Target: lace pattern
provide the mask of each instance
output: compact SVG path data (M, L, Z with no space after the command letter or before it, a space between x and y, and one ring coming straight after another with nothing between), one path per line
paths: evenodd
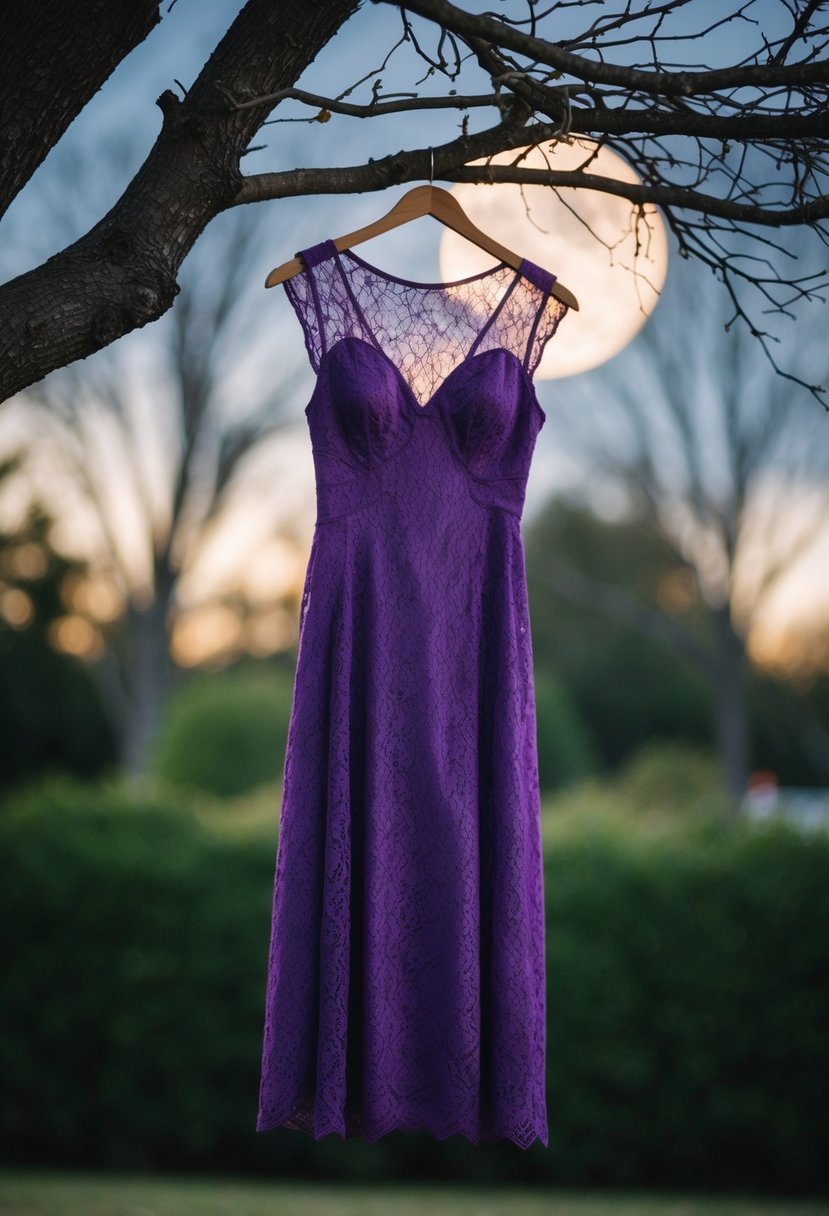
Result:
M337 254L331 240L303 252L307 270L285 283L318 378L306 412L317 480L318 514L303 593L297 665L286 753L275 877L257 1131L280 1127L375 1141L393 1130L426 1130L439 1140L458 1133L474 1143L507 1138L522 1148L548 1141L545 1077L546 1021L545 929L531 636L520 519L535 441L544 418L530 377L566 310L550 293L552 275L528 262L442 286L413 284Z
M546 346L568 308L549 292L555 278L526 260L523 272L504 265L452 284L421 285L377 270L351 250L338 253L331 241L321 243L328 255L314 266L312 274L300 274L285 282L284 288L300 320L312 368L319 373L322 356L344 337L356 337L380 348L399 369L420 404L424 405L454 368L476 353L500 348L515 354L530 377L534 375Z

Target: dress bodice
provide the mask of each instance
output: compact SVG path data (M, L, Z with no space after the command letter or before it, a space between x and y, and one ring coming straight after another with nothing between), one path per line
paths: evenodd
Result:
M311 435L317 487L318 524L334 520L373 504L401 473L398 458L408 449L407 468L410 478L427 477L430 454L450 455L466 476L471 496L480 504L521 516L535 441L545 419L531 376L545 346L567 309L551 292L555 276L524 258L518 271L503 262L489 271L453 283L419 284L381 272L347 250L342 256L331 239L300 252L307 270L283 284L302 324L308 353L318 377L305 413Z

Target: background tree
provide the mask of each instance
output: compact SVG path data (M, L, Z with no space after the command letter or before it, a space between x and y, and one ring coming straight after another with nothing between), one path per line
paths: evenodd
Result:
M58 371L28 389L21 425L29 440L24 470L31 479L60 486L65 515L71 503L89 519L89 579L107 599L107 612L96 614L93 594L86 594L88 623L97 636L94 651L86 656L117 741L118 761L134 780L144 773L161 706L186 673L171 644L176 626L187 612L179 594L239 495L255 495L260 517L268 516L268 499L253 489L256 472L252 458L290 419L286 405L292 398L302 359L280 358L278 376L257 376L251 354L263 332L251 298L251 262L263 238L264 214L235 212L219 220L222 232L207 234L182 269L181 288L168 318L130 349L120 345ZM243 619L249 610L239 589L216 593L210 601ZM79 166L66 162L53 179L54 201L72 196L71 181ZM109 149L116 165L130 159L126 143ZM77 219L78 191L74 191L74 214L63 216L64 226ZM61 214L44 202L45 211Z
M87 624L72 611L72 593L88 576L85 561L66 557L55 549L51 536L57 521L42 502L31 498L24 504L16 490L26 458L25 447L0 462L0 501L4 506L0 538L0 732L0 789L4 790L44 772L67 770L91 777L115 757L115 741L86 664L74 652L89 642Z
M650 540L641 553L617 538L618 563L590 562L591 541L582 534L574 560L565 558L563 538L545 535L544 550L557 558L536 563L535 577L573 602L599 611L669 648L693 667L709 690L715 710L715 736L729 792L739 798L752 765L748 692L749 638L762 622L781 583L826 531L829 448L826 416L812 409L807 398L756 356L756 343L743 327L727 332L726 298L702 267L688 263L669 283L653 317L628 350L594 375L569 381L560 392L550 421L559 447L579 463L586 495L600 487L607 507L612 496L615 512ZM807 308L798 322L796 363L815 380L826 376L828 359L823 320ZM822 769L829 775L829 738L822 732ZM636 571L635 581L625 574L624 565Z
M720 276L734 315L747 321L772 358L758 309L785 313L794 298L814 299L826 282L826 269L773 269L765 259L775 229L809 225L825 242L827 213L825 104L829 72L825 7L814 0L739 0L714 7L701 0L669 0L635 9L623 0L600 6L553 3L541 12L532 2L499 15L472 13L445 0L412 0L404 7L385 0L369 9L354 0L322 0L312 5L273 5L270 0L248 0L185 95L166 89L157 100L164 120L153 149L113 206L79 240L0 288L0 398L5 398L165 314L181 288L177 278L182 262L211 219L230 207L293 195L374 191L429 175L429 144L434 146L435 176L446 181L534 182L615 193L630 199L635 222L645 225L641 203L660 205L683 255L706 261ZM4 37L0 51L0 206L7 206L110 73L161 19L158 0L131 4L44 2L34 24L23 0L12 0L4 12ZM365 163L319 168L300 166L245 177L240 162L271 112L290 100L310 122L348 114L368 119ZM386 3L400 13L400 35L374 71L333 97L297 90L296 82L342 27L358 14L365 23ZM589 158L577 172L468 164L506 150L534 145L555 149L555 141L577 134L596 138L617 151L639 171L641 187L590 174ZM421 110L419 145L375 159L374 119ZM401 48L414 53L413 81L389 64ZM739 51L726 65L709 67L734 31ZM750 232L755 260L747 261L732 239ZM460 122L447 139L437 123L442 110ZM496 121L471 131L471 115L479 113ZM425 91L436 80L443 92Z

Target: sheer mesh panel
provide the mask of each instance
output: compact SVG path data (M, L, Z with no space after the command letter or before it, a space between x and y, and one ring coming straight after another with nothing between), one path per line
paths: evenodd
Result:
M469 357L499 347L514 354L532 377L546 346L568 308L547 289L509 266L502 266L453 284L417 284L372 268L350 250L326 257L313 267L313 274L300 273L283 285L301 321L312 367L318 373L322 356L343 338L359 338L380 349L397 367L423 407L451 371ZM541 283L547 272L540 271Z

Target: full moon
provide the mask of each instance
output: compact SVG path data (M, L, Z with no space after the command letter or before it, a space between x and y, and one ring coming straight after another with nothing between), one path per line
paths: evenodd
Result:
M549 341L534 377L540 379L560 378L589 370L612 358L633 339L655 307L667 274L668 244L664 221L656 206L646 203L641 210L624 198L594 190L502 183L487 185L459 183L450 190L474 224L506 246L553 273L578 298L579 310L570 310L563 322L566 342ZM478 273L492 265L492 256L447 227L442 234L439 256L442 278L450 281ZM535 147L518 162L524 167L572 171L583 165L597 146L589 140L553 144L550 152ZM627 163L610 150L600 148L585 170L591 174L640 185L640 179ZM521 155L519 148L489 158L489 163L510 164Z

